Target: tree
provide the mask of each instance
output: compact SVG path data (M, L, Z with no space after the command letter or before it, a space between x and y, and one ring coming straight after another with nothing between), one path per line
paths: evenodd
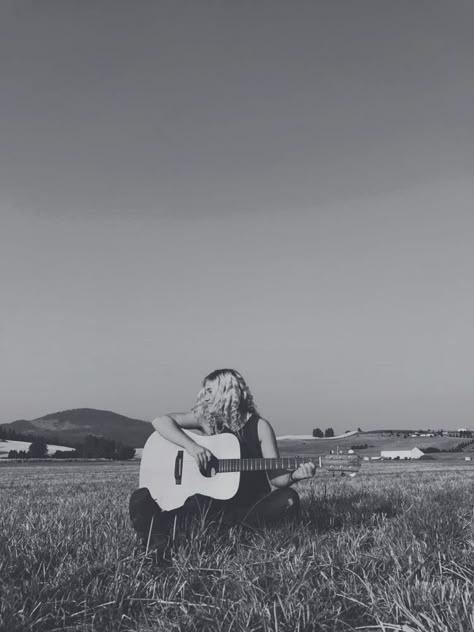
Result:
M312 436L315 437L321 438L324 437L323 431L319 428L315 428L314 430L313 428Z
M325 432L324 436L327 437L334 437L334 432L333 428L330 427L325 430Z
M99 436L91 435L87 435L83 444L79 445L76 450L71 456L74 458L80 457L81 458L94 459L99 458L111 460L125 460L132 459L135 455L135 448L130 447L109 439Z
M119 443L117 447L116 454L116 459L121 460L129 460L135 457L136 452L135 448L129 446L123 445Z
M40 439L33 440L28 449L28 456L31 458L46 458L48 454L48 445L44 440Z
M57 450L52 454L52 458L59 459L69 459L78 458L79 456L77 450L69 451L65 451Z

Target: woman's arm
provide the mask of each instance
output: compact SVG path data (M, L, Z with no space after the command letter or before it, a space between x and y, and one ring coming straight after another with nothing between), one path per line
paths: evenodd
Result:
M313 463L309 462L301 465L292 473L282 470L270 472L269 475L272 485L282 488L291 486L294 482L308 478L314 477L315 467ZM263 458L279 458L279 452L275 434L271 425L267 420L260 418L258 424L258 434L260 442L262 454Z
M152 421L152 425L159 434L169 441L185 449L194 458L201 469L206 469L209 462L212 457L212 453L206 448L195 442L190 436L183 432L182 428L189 429L197 429L202 430L202 426L193 411L182 413L172 413L160 416L156 418Z

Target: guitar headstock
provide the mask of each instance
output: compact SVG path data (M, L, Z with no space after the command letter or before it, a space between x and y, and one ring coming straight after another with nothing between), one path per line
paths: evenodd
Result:
M335 454L331 455L327 455L319 457L319 467L334 472L350 472L355 473L359 471L361 466L361 460L359 456L354 454Z

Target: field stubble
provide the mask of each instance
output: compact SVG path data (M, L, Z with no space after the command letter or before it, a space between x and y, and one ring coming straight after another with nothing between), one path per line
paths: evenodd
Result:
M323 477L299 485L303 503L302 522L281 525L264 531L250 531L237 526L229 530L197 518L178 534L168 554L172 563L163 566L153 552L142 552L131 529L127 513L128 498L138 479L138 464L62 464L49 467L29 465L0 467L0 629L4 632L67 630L71 631L158 632L168 630L343 632L353 630L391 632L472 632L474 628L474 531L473 527L474 469L471 465L434 470L417 464L388 468L371 466L354 479Z

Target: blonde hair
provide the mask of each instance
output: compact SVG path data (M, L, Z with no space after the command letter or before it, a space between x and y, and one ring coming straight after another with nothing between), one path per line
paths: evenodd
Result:
M251 392L244 379L238 372L232 369L220 369L212 372L203 379L201 389L198 394L196 402L192 409L198 419L204 419L206 434L218 434L226 428L232 432L238 433L246 423L248 414L258 414ZM206 385L210 382L218 382L214 398L210 405L205 401Z

